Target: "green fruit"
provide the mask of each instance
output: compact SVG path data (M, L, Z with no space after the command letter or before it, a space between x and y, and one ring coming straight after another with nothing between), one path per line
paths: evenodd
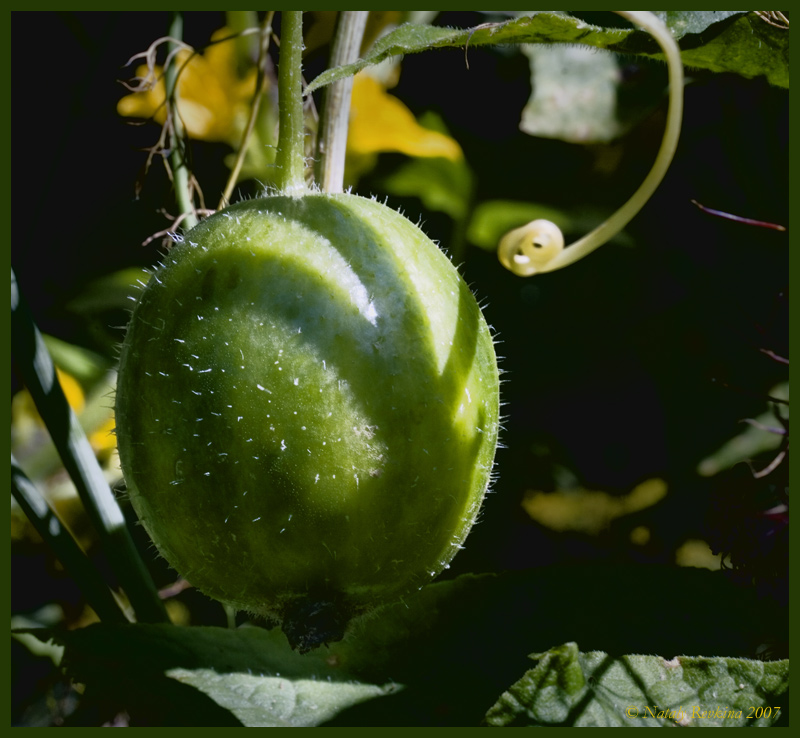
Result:
M447 567L474 523L490 479L499 426L499 377L491 333L470 291L447 258L417 227L387 206L353 195L310 194L299 198L276 196L239 203L215 214L187 233L153 274L133 312L121 356L116 403L118 447L131 502L161 554L186 579L212 598L280 622L291 642L302 650L341 637L349 619L421 587Z

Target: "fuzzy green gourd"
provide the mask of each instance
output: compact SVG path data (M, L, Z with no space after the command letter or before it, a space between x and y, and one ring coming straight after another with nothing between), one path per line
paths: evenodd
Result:
M385 205L355 195L308 193L298 196L274 196L238 203L208 218L186 234L155 271L134 310L122 349L116 403L119 454L133 507L161 553L182 576L210 597L279 622L291 643L302 651L342 636L350 619L420 588L447 567L473 525L490 481L499 425L499 376L491 333L469 288L443 253L412 223Z

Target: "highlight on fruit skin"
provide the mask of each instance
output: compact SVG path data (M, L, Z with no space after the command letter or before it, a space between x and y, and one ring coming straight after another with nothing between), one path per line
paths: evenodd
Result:
M491 332L469 288L446 257L415 225L383 204L354 195L309 193L301 197L275 196L238 203L201 222L170 250L136 304L122 349L116 403L119 454L132 504L161 554L188 581L213 598L280 623L292 645L302 651L342 637L353 618L420 588L448 566L473 525L490 482L499 424L499 375Z

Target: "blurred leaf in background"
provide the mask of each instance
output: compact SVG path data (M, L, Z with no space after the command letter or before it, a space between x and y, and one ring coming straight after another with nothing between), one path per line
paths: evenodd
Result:
M715 452L701 461L697 470L700 475L710 477L743 461L751 460L765 452L772 451L777 453L787 433L786 428L781 426L783 421L788 425L789 411L788 402L789 398L789 383L785 382L775 387L769 392L770 396L788 404L780 406L780 410L768 411L753 419L748 419L741 421L747 425L739 434L729 440ZM776 412L781 414L776 417Z
M521 129L528 134L561 139L576 143L607 142L619 136L624 130L617 116L617 90L620 80L620 68L616 56L587 47L560 45L535 45L527 44L521 47L530 60L532 95L522 112Z
M667 486L663 479L651 479L639 485L627 495L610 495L604 492L580 489L559 491L549 493L533 491L527 492L521 504L531 518L550 529L561 532L568 531L576 531L595 535L606 529L615 519L649 508L667 496Z
M423 126L416 119L411 111L396 97L390 94L387 89L392 84L368 72L363 72L354 77L347 151L347 180L355 182L360 174L374 167L377 154L391 152L400 153L413 157L439 157L454 161L463 160L463 153L458 143L447 135Z

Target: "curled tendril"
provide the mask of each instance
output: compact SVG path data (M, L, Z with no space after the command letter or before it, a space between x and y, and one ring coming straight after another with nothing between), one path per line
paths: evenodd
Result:
M504 263L506 267L518 274L528 275L538 272L564 250L564 240L563 233L553 222L542 219L537 219L506 234L501 240L499 246L499 253L502 262L504 254L508 255L514 266Z
M498 258L507 269L522 277L557 270L577 261L590 253L619 233L646 203L660 183L669 167L675 152L680 132L683 106L683 69L679 48L665 24L652 13L645 11L613 11L649 32L661 47L667 61L669 81L669 104L664 136L654 164L644 181L627 202L609 218L588 234L565 248L563 235L558 227L550 221L536 220L511 231L502 238L498 247Z

